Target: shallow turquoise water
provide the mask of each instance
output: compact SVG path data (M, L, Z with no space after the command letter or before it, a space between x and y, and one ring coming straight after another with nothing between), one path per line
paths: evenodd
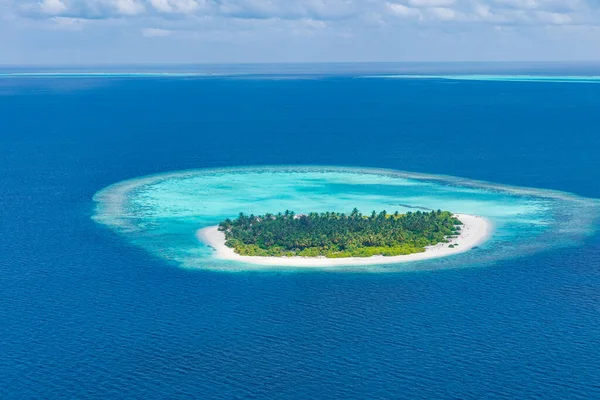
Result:
M275 213L290 210L300 213L332 211L350 212L355 206L364 213L381 210L406 212L421 209L441 209L482 216L494 222L493 236L484 244L463 254L439 259L392 265L327 268L336 271L367 271L374 272L467 267L487 265L502 259L525 256L551 248L575 244L594 232L594 222L599 214L599 201L561 192L504 186L452 177L427 175L385 170L332 167L290 167L235 168L184 171L150 176L121 182L104 189L95 195L96 207L94 219L120 233L123 238L164 259L183 267L232 271L272 268L216 259L211 248L197 241L195 233L198 229L216 224L227 217L234 217L240 212L251 214Z
M600 76L554 75L478 75L456 74L454 75L389 75L371 76L370 78L412 79L441 79L456 80L479 81L519 82L534 82L557 83L600 83Z

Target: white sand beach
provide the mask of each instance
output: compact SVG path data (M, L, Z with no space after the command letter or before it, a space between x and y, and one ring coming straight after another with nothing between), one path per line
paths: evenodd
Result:
M449 256L465 252L474 247L486 241L491 235L493 228L492 223L483 217L465 214L456 214L463 224L460 235L456 238L450 239L449 243L442 243L426 248L425 252L391 257L377 256L365 258L355 257L334 259L323 257L276 257L242 256L235 253L233 249L226 246L224 233L219 231L217 225L197 230L197 237L200 241L213 248L216 252L216 258L260 265L304 267L322 267L335 266L391 264L424 260ZM459 246L450 248L451 244Z

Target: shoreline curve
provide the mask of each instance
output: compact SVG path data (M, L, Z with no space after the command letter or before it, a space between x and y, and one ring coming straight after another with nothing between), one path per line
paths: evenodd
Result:
M436 245L426 247L426 252L395 256L386 256L335 258L317 257L276 257L254 256L242 256L235 253L233 249L226 246L224 233L219 231L217 226L212 226L200 229L196 232L197 239L214 250L214 257L220 259L258 265L300 267L321 267L392 264L420 261L450 256L463 253L485 242L491 235L493 231L493 224L487 219L480 216L465 214L454 214L463 224L460 235L456 238L450 239L448 243L440 243ZM452 248L448 246L453 244L459 246Z

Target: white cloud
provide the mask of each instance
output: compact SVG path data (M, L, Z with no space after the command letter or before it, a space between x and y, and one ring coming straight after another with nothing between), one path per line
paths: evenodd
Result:
M381 0L302 0L298 1L282 0L220 0L215 9L218 14L232 16L237 18L256 19L267 19L271 18L288 19L303 19L336 20L348 18L364 14L369 13L372 7L376 9L381 8Z
M427 9L428 13L432 18L444 21L450 21L454 20L458 18L457 12L450 8L442 7L431 7Z
M44 0L44 1L40 3L40 8L43 13L51 15L57 15L67 10L67 6L60 0Z
M476 18L476 19L485 20L489 20L493 19L494 15L490 10L490 6L483 4L475 4L474 9L474 14Z
M405 18L415 18L422 19L422 13L420 9L406 6L401 4L391 3L387 3L388 8L394 15Z
M454 4L455 4L455 0L408 0L408 4L415 7L441 7L450 6Z
M550 12L541 11L537 13L539 20L552 24L557 25L567 25L572 23L573 21L571 16L567 14Z
M597 8L582 0L564 0L560 1L550 0L494 0L492 5L486 6L479 4L474 8L474 15L478 16L481 20L505 24L520 25L536 25L540 26L567 25L596 26L600 25L600 10Z
M489 3L496 7L517 9L522 10L535 10L551 12L566 12L587 9L589 6L594 4L594 0L490 0Z
M157 10L163 12L171 12L174 10L173 9L169 1L170 0L150 0L151 5Z
M120 14L127 15L136 15L142 13L144 10L144 5L140 3L135 0L114 0L114 4L117 10Z
M166 37L171 35L172 31L171 30L152 28L145 28L143 29L142 30L142 36L147 37Z
M150 0L150 3L157 11L167 13L178 13L189 14L193 13L202 8L206 8L206 1L184 0Z

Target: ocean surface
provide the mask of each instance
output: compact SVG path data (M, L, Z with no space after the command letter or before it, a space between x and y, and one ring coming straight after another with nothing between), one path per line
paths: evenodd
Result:
M1 69L0 76L0 399L447 399L531 399L600 398L600 241L598 215L600 193L599 72L590 66L470 66L458 77L455 65L346 66L299 67L277 73L277 67L150 70L65 70ZM446 260L377 268L329 270L257 269L219 262L192 236L195 230L243 207L258 212L274 207L345 209L358 202L360 208L397 206L400 211L446 204L454 211L472 211L495 222L495 234L483 247Z

